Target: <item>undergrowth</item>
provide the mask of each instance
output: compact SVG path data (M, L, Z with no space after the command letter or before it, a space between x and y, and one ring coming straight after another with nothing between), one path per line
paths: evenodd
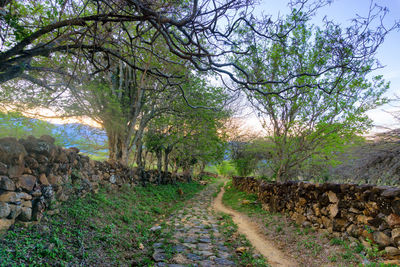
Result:
M242 252L233 254L235 255L233 259L238 266L249 266L266 267L270 266L262 256L256 254L251 244L244 235L238 233L238 227L233 221L230 215L220 213L219 230L224 235L226 240L225 245L235 251L235 249L240 248L244 248Z
M184 201L190 198L204 187L197 183L184 183L176 185L170 185L139 187L124 187L116 192L103 187L98 194L92 194L85 197L72 199L62 204L59 215L45 215L40 224L25 228L17 226L3 234L0 239L0 266L19 266L23 265L38 266L63 266L67 265L94 266L116 266L120 265L141 266L151 265L152 246L160 232L153 232L149 229L154 225L161 222L163 218L184 205ZM178 193L178 187L182 190L183 194Z

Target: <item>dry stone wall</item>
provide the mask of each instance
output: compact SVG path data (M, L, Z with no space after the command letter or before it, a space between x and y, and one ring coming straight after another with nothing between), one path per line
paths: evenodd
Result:
M392 255L400 254L400 188L382 186L326 183L322 184L314 184L306 182L290 181L282 183L272 183L258 180L252 177L233 177L233 185L243 191L256 194L264 209L273 212L287 213L297 224L318 229L325 229L331 233L347 237L351 239L358 238L364 245L369 246L368 239Z
M57 212L57 207L60 202L66 201L72 196L82 196L91 192L97 192L100 185L108 184L116 189L125 184L136 185L140 183L155 183L159 175L157 171L139 171L135 169L131 169L115 163L93 161L88 157L79 153L79 149L75 148L66 149L55 145L54 138L47 136L36 138L31 136L26 139L4 138L0 139L0 230L6 230L17 221L25 223L36 222L40 220L45 210L51 213ZM173 180L181 181L187 179L181 175L176 175ZM166 180L172 181L170 172Z

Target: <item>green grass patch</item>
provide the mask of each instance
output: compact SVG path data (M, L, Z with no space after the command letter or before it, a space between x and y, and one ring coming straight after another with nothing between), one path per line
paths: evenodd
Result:
M220 232L224 235L227 241L224 245L234 250L239 247L244 247L247 249L242 253L237 253L233 255L233 259L238 266L250 266L265 267L269 266L265 259L260 255L254 255L254 249L244 235L242 235L237 232L238 227L237 226L229 215L221 213L219 223L219 228Z
M117 191L113 191L102 188L98 194L89 195L83 198L76 198L62 204L59 215L49 216L45 215L41 223L27 228L16 227L2 235L0 239L0 266L21 266L25 265L58 266L72 265L95 266L100 262L104 265L115 266L124 265L147 266L151 264L152 245L161 234L160 231L153 232L149 229L158 222L163 227L162 219L170 214L175 210L182 208L186 200L205 187L197 183L181 183L183 184L140 187L125 187ZM178 187L183 191L183 195L178 194Z
M225 192L222 199L223 203L237 211L245 213L249 215L256 214L256 215L271 216L271 213L263 210L261 204L256 200L258 199L256 194L249 194L245 192L241 191L237 189L233 186L230 180L225 187ZM248 204L243 204L243 201L248 202Z

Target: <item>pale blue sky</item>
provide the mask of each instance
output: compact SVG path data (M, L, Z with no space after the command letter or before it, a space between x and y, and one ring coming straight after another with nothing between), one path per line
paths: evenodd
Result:
M388 97L393 97L394 93L400 95L400 31L395 31L389 35L379 49L377 55L378 60L386 67L375 72L375 74L382 74L386 80L391 82L391 87L387 94ZM358 14L362 16L367 14L371 1L369 0L334 0L331 5L322 8L317 12L317 16L312 21L317 24L321 22L322 18L325 16L345 26ZM392 128L400 128L400 123L396 121L383 110L400 110L400 103L397 102L398 108L393 107L393 105L386 105L368 113L373 120L375 124L379 126L386 126ZM262 12L265 14L270 14L276 16L279 11L281 15L287 14L288 10L287 5L287 1L281 0L261 0L260 6L255 9L256 13ZM385 20L387 25L392 25L396 20L400 22L400 0L376 0L375 3L381 6L386 6L390 11Z

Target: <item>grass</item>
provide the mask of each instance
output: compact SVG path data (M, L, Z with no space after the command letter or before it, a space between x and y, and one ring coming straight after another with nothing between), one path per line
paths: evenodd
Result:
M219 219L220 217L219 224L219 228L220 232L224 235L227 241L224 245L234 250L240 247L246 247L245 251L242 253L236 253L233 259L238 266L255 266L260 267L269 266L264 258L260 255L255 255L254 250L250 243L245 236L238 233L237 231L238 227L233 221L230 215L225 214L221 213Z
M104 187L97 194L89 195L84 198L74 198L61 205L59 214L51 216L45 215L40 224L25 228L17 226L0 237L0 266L11 266L32 265L50 266L57 265L61 266L70 265L96 265L100 262L104 265L127 265L146 266L151 265L152 244L163 233L159 231L150 231L151 226L158 224L164 227L163 219L175 210L183 207L186 200L190 198L205 186L195 183L186 184L140 187L125 187L116 192ZM178 193L178 187L183 191L183 196Z

